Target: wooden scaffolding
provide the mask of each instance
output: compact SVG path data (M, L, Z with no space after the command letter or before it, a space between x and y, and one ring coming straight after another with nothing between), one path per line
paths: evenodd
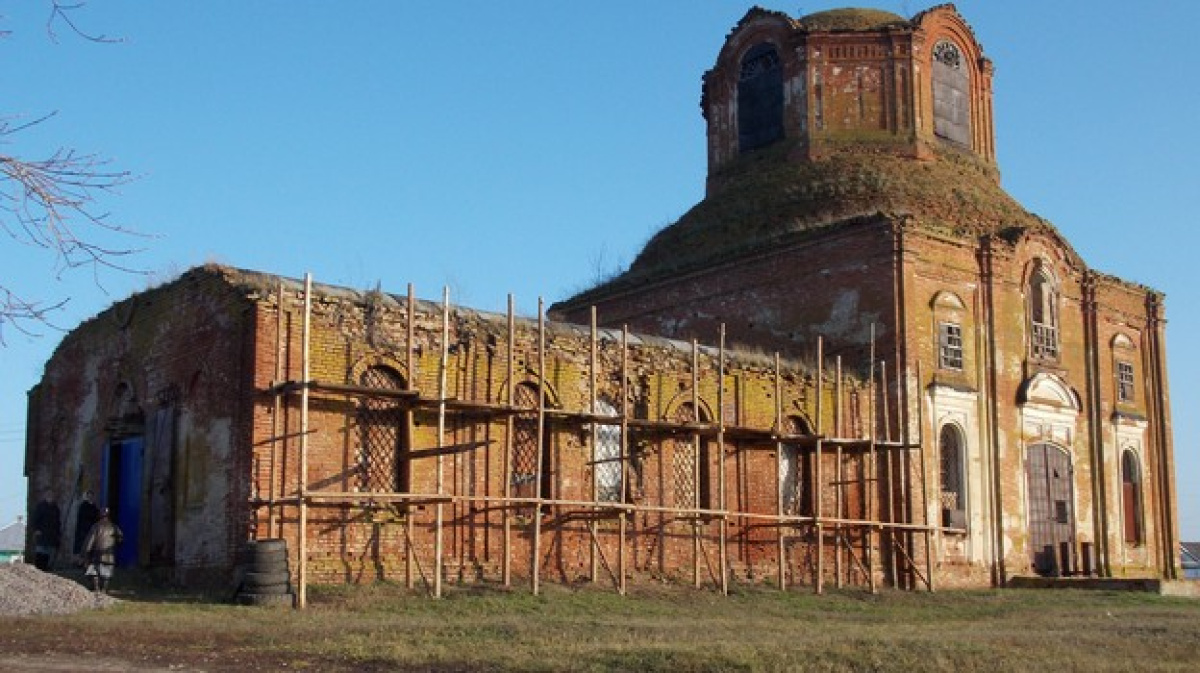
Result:
M716 525L717 567L708 566L711 584L723 594L729 591L728 523L774 529L780 591L788 589L787 541L801 534L815 546L812 588L818 594L825 590L827 554L833 560L836 587L855 569L876 592L876 567L898 587L934 589L932 536L941 528L930 522L926 458L920 422L915 443L892 440L891 419L907 421L907 414L894 416L885 391L878 410L873 327L866 438L843 437L841 360L837 357L832 379L834 429L824 428L825 358L821 339L817 344L815 425L810 434L790 431L785 424L780 357L774 354L775 417L772 427L744 427L725 422L725 386L718 381L716 419L702 420L699 402L700 374L698 341L691 341L691 418L668 420L636 419L630 410L629 329L620 331L620 399L615 416L598 410L598 328L595 308L591 309L588 409L569 410L548 408L545 394L539 394L536 409L514 404L516 323L512 295L508 299L505 403L451 398L447 391L451 307L448 290L443 292L437 390L431 395L414 385L416 302L411 284L407 293L406 377L404 389L384 389L318 380L311 377L312 277L304 276L300 379L287 380L279 356L268 392L272 399L272 433L268 440L267 491L252 498L252 511L266 507L268 538L283 531L284 508L296 508L297 608L306 606L309 577L309 508L315 505L377 503L433 507L433 559L421 559L414 546L414 516L405 516L405 583L412 589L419 575L434 598L443 593L445 506L458 503L502 512L502 583L512 585L512 531L518 524L531 528L530 590L539 593L542 535L547 511L570 512L573 519L586 521L590 544L590 580L598 582L604 569L617 592L626 594L629 571L628 533L630 518L640 513L660 514L691 522L694 584L702 587L708 552L702 548L702 527ZM433 460L436 487L431 492L339 491L312 488L309 482L309 397L312 392L362 399L385 399L399 406L411 421L414 410L437 415L436 446L419 449L407 444L404 458L414 464ZM532 497L512 493L513 419L536 412L537 446L542 446L548 422L576 425L595 450L598 428L619 426L620 455L590 460L590 465L620 462L620 498L600 500L593 468L590 500L547 499L538 488ZM710 507L677 507L630 501L630 432L689 435L698 453L701 440L713 439L718 449L716 501ZM446 457L481 450L488 442L446 443L447 419L456 415L500 419L505 423L502 495L447 493L444 462ZM751 451L765 447L775 450L775 513L730 510L726 503L726 450ZM807 514L785 512L782 462L785 444L803 449L812 462L802 491L808 495ZM281 448L286 440L298 443L298 477L292 488L283 483ZM598 522L615 520L618 547L615 560L606 557L597 535ZM537 322L537 376L546 369L546 330L544 306L539 298ZM855 484L867 501L862 518L848 516L843 500L847 485ZM281 410L290 398L299 406L299 429L294 433L281 426ZM278 289L276 354L283 352L285 288L281 280ZM718 337L718 372L726 372L725 328L722 324ZM881 390L888 390L886 363L880 361L878 375ZM919 503L910 503L913 474L919 481ZM539 450L534 484L540 484L545 467ZM843 456L855 456L858 469L847 475ZM826 475L823 467L832 453L836 474ZM519 520L513 513L519 508L536 514ZM923 543L922 555L913 552L918 537ZM834 503L832 512L824 511L826 499ZM885 558L881 562L872 556L877 548ZM900 437L911 437L907 427L901 427ZM919 396L917 418L924 417ZM918 507L922 522L912 521ZM880 417L884 435L876 434Z

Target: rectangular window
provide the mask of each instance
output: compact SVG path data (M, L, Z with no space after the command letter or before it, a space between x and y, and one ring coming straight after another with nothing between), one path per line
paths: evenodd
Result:
M962 371L963 365L963 350L961 326L955 323L941 322L939 326L939 368Z
M1129 403L1134 401L1134 373L1133 364L1119 360L1116 364L1117 370L1117 396L1119 402Z
M1033 354L1035 358L1046 360L1055 360L1058 356L1058 339L1057 328L1052 325L1035 322L1032 324L1033 334Z

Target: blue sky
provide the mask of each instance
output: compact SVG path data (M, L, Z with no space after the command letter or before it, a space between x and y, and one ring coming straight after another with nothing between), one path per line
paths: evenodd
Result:
M402 292L409 281L423 297L437 297L447 284L455 302L499 311L512 291L522 312L533 313L538 295L559 300L630 260L650 235L702 199L706 157L699 103L701 76L748 5L727 0L642 2L345 2L298 0L175 2L95 1L74 16L92 32L124 37L120 45L91 44L61 32L57 44L44 33L47 2L0 0L0 26L14 33L0 42L0 114L30 118L57 110L57 117L6 142L0 152L34 156L65 146L101 153L139 177L103 204L116 220L148 235L125 243L145 250L131 261L147 275L56 271L52 257L3 239L0 264L5 281L43 299L71 299L54 321L68 328L120 298L208 260L296 277L310 270L319 281ZM1148 9L1116 1L966 0L956 3L997 67L994 88L998 160L1006 188L1029 209L1053 221L1092 267L1166 292L1180 523L1184 539L1200 539L1200 360L1189 342L1200 327L1200 283L1194 280L1197 178L1200 52L1194 48L1200 2L1161 0ZM23 512L24 397L61 336L53 330L33 340L7 329L0 371L0 524ZM794 16L842 5L835 2L766 3ZM880 0L873 6L911 16L933 3Z

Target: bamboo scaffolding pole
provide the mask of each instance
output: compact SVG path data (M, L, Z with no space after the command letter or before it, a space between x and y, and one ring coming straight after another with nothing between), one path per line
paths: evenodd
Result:
M784 481L783 460L784 444L782 440L776 440L776 486L777 501L776 514L782 524L784 514ZM775 425L782 436L784 430L783 419L782 388L780 354L776 350L774 357L775 417ZM785 529L781 524L777 529L777 562L778 566L777 581L780 592L786 590L786 566Z
M894 451L886 451L885 456L885 464L887 491L887 522L896 523L896 506L895 497L897 473L894 466L896 456ZM880 398L883 423L884 439L890 442L890 431L888 407L887 367L886 360L880 360ZM900 587L900 579L898 575L897 555L894 549L889 554L889 561L892 580L895 587ZM893 535L889 540L889 544L894 547L898 545Z
M514 298L510 292L507 297L507 336L506 371L506 404L511 407L514 403L515 385L514 379L515 373L515 331ZM514 416L507 415L506 422L503 474L503 491L505 500L511 499L513 438L514 432ZM511 586L511 536L512 518L511 511L506 508L502 514L503 557L502 562L502 582L505 587Z
M531 566L531 587L533 595L538 595L540 590L540 568L543 494L542 483L545 477L544 472L548 467L544 465L546 380L545 373L545 341L544 300L539 296L538 301L538 375L539 379L536 453L537 457L534 485L537 496L533 516L534 523Z
M924 412L923 405L924 395L921 363L919 359L916 365L917 371L917 388L918 422L917 426L918 438L917 443L920 447L920 470L921 478L923 518L926 526L925 539L925 550L927 578L927 586L930 593L935 592L935 580L933 575L932 558L933 554L929 514L929 496L926 473L927 469L926 450L924 439Z
M847 509L845 487L844 457L842 451L842 445L838 444L835 448L835 468L836 472L835 495L835 516L839 519L844 517ZM841 355L835 357L835 407L834 434L839 437L847 436L844 431L843 402L843 377ZM843 576L848 574L844 561L844 550L841 542L845 533L839 524L834 524L834 559L835 587L839 589L843 587Z
M817 383L815 432L818 438L814 449L815 461L812 493L815 522L814 526L817 552L816 557L816 576L814 584L814 592L819 595L823 593L823 533L821 521L822 509L822 476L821 441L823 420L822 409L824 365L823 346L823 337L818 335L817 344Z
M590 307L589 352L589 409L592 414L597 414L597 311L594 305ZM600 553L596 522L592 521L588 523L591 540L590 553L590 582L597 583L598 571L598 553ZM593 501L598 501L597 473L600 469L598 465L594 464L591 471L591 496ZM597 423L592 423L590 436L591 442L591 452L593 461L597 460L597 439L598 427Z
M278 470L279 441L283 396L276 394L272 400L272 436L270 442L270 456L268 472L268 500L274 502L277 496L276 489L276 477ZM283 332L284 318L284 284L281 277L278 285L277 294L275 361L274 363L273 384L283 379L283 361L284 337ZM268 537L282 537L282 525L279 521L278 508L273 505L268 507Z
M717 380L718 433L717 442L718 468L718 507L723 512L727 511L725 461L725 404L724 385L726 354L726 326L722 322L719 328L719 350ZM723 595L727 595L729 590L728 579L728 547L727 542L728 524L724 515L719 521L719 570L721 575L720 586Z
M701 467L701 461L708 458L701 453L701 438L698 432L693 432L692 441L694 459L692 465L694 490L692 494L693 510L698 513L701 505L701 494L704 490L700 480L703 474ZM694 337L692 341L691 364L692 390L692 421L700 424L699 402L698 341ZM701 551L701 541L699 517L692 518L693 558L693 582L698 589L701 585L700 573Z
M877 457L878 448L876 443L877 425L875 410L874 379L875 374L876 340L875 322L871 322L870 331L870 354L868 384L868 431L871 447L869 456L870 476L868 491L869 497L866 517L878 521L881 517L877 511L876 499L882 495L876 492L882 487L879 481L879 473ZM868 582L871 594L877 592L874 568L875 555L874 550L875 539L874 530L868 529L866 556L868 572ZM882 527L878 535L880 554L883 550L883 542Z
M443 290L442 330L439 359L437 442L437 448L440 449L445 446L447 381L448 370L450 299L449 287L445 286ZM435 504L435 535L434 596L439 599L442 594L444 555L444 503L440 501ZM438 454L436 462L436 491L439 496L444 495L444 455Z
M406 315L406 353L405 358L407 372L406 390L412 392L416 390L415 343L415 296L413 283L408 283L407 288ZM414 586L415 549L413 543L415 523L412 510L405 510L405 587L411 590ZM405 408L405 429L407 434L405 449L411 451L413 443L414 421L412 408ZM411 472L411 463L407 462L404 467L409 476L408 483L410 491L412 487Z
M628 326L623 324L621 340L621 429L621 450L623 456L633 456L629 444L629 392L628 349ZM619 574L619 592L622 596L626 595L626 556L627 512L623 508L619 517L619 556L618 560ZM630 503L629 472L629 460L621 460L622 473L621 480L621 504Z
M304 308L302 338L302 379L306 384L301 390L300 429L299 448L298 521L298 582L297 607L301 609L306 608L308 575L307 552L307 519L308 445L309 393L307 382L310 376L310 350L312 273L306 273L304 281Z

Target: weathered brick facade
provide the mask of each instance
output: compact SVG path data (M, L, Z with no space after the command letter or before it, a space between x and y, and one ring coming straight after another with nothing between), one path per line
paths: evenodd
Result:
M282 537L290 541L293 565L315 581L553 580L671 578L719 586L731 580L795 584L988 585L1030 572L1175 577L1177 537L1161 293L1090 270L1051 224L1023 210L998 184L991 118L991 64L953 6L938 6L909 20L886 12L838 9L797 19L754 8L732 31L703 85L710 169L706 199L653 239L624 275L553 307L547 324L376 292L361 292L212 266L120 302L67 335L31 396L27 471L33 495L50 487L68 507L88 487L114 506L131 539L131 563L169 569L179 578L230 577L245 539Z
M673 225L658 234L624 275L556 306L551 314L574 321L593 305L605 321L680 339L703 335L725 323L732 341L795 356L811 355L817 335L826 338L826 351L863 363L871 324L876 325L876 350L902 378L891 380L892 431L921 435L938 461L957 454L956 465L934 464L921 476L953 505L935 551L946 582L1001 582L1011 575L1062 570L1133 576L1175 577L1177 541L1161 293L1090 270L1050 224L1025 211L998 186L991 119L991 64L952 5L942 5L908 19L872 10L836 10L794 19L775 12L753 9L731 33L705 83L704 109L709 137L709 197ZM741 117L772 125L764 107L776 106L782 122L765 146ZM938 498L931 498L927 520L940 520Z

